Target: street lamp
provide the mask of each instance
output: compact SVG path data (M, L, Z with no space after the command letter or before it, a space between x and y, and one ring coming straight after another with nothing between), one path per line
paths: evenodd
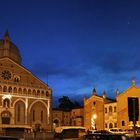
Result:
M97 116L95 113L93 116L94 121L95 119L96 121Z
M96 113L95 115L94 113L91 119L91 126L95 131L96 129L96 122L95 121L97 117Z

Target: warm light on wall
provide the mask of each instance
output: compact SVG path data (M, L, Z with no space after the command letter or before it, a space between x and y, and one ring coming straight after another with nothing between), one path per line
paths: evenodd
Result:
M2 96L2 98L3 100L7 98L10 99L12 98L12 95L6 95Z
M97 117L97 115L95 113L93 116L94 121Z
M96 128L96 122L95 121L97 117L96 113L95 115L94 113L91 119L91 127L94 131Z

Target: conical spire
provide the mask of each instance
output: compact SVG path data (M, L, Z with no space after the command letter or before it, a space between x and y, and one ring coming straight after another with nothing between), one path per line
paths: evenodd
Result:
M96 89L94 87L92 94L93 92L93 95L96 95Z
M116 96L118 96L119 95L119 91L117 87L116 92Z

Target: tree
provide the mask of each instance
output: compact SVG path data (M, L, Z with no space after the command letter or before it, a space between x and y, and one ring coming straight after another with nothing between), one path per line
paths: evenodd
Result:
M68 111L72 109L73 108L73 104L70 100L68 96L64 96L61 98L59 98L58 102L59 100L59 108L63 110Z
M80 104L76 101L72 102L69 98L68 96L64 96L58 99L59 103L59 106L58 107L63 110L66 111L68 111L74 108L79 107L80 107Z

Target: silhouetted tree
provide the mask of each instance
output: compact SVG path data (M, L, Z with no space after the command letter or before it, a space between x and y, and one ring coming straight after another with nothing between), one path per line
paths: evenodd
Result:
M64 96L58 99L59 103L59 106L58 107L63 110L66 111L68 111L74 108L79 107L80 107L80 104L76 101L72 102L69 98L68 96Z

